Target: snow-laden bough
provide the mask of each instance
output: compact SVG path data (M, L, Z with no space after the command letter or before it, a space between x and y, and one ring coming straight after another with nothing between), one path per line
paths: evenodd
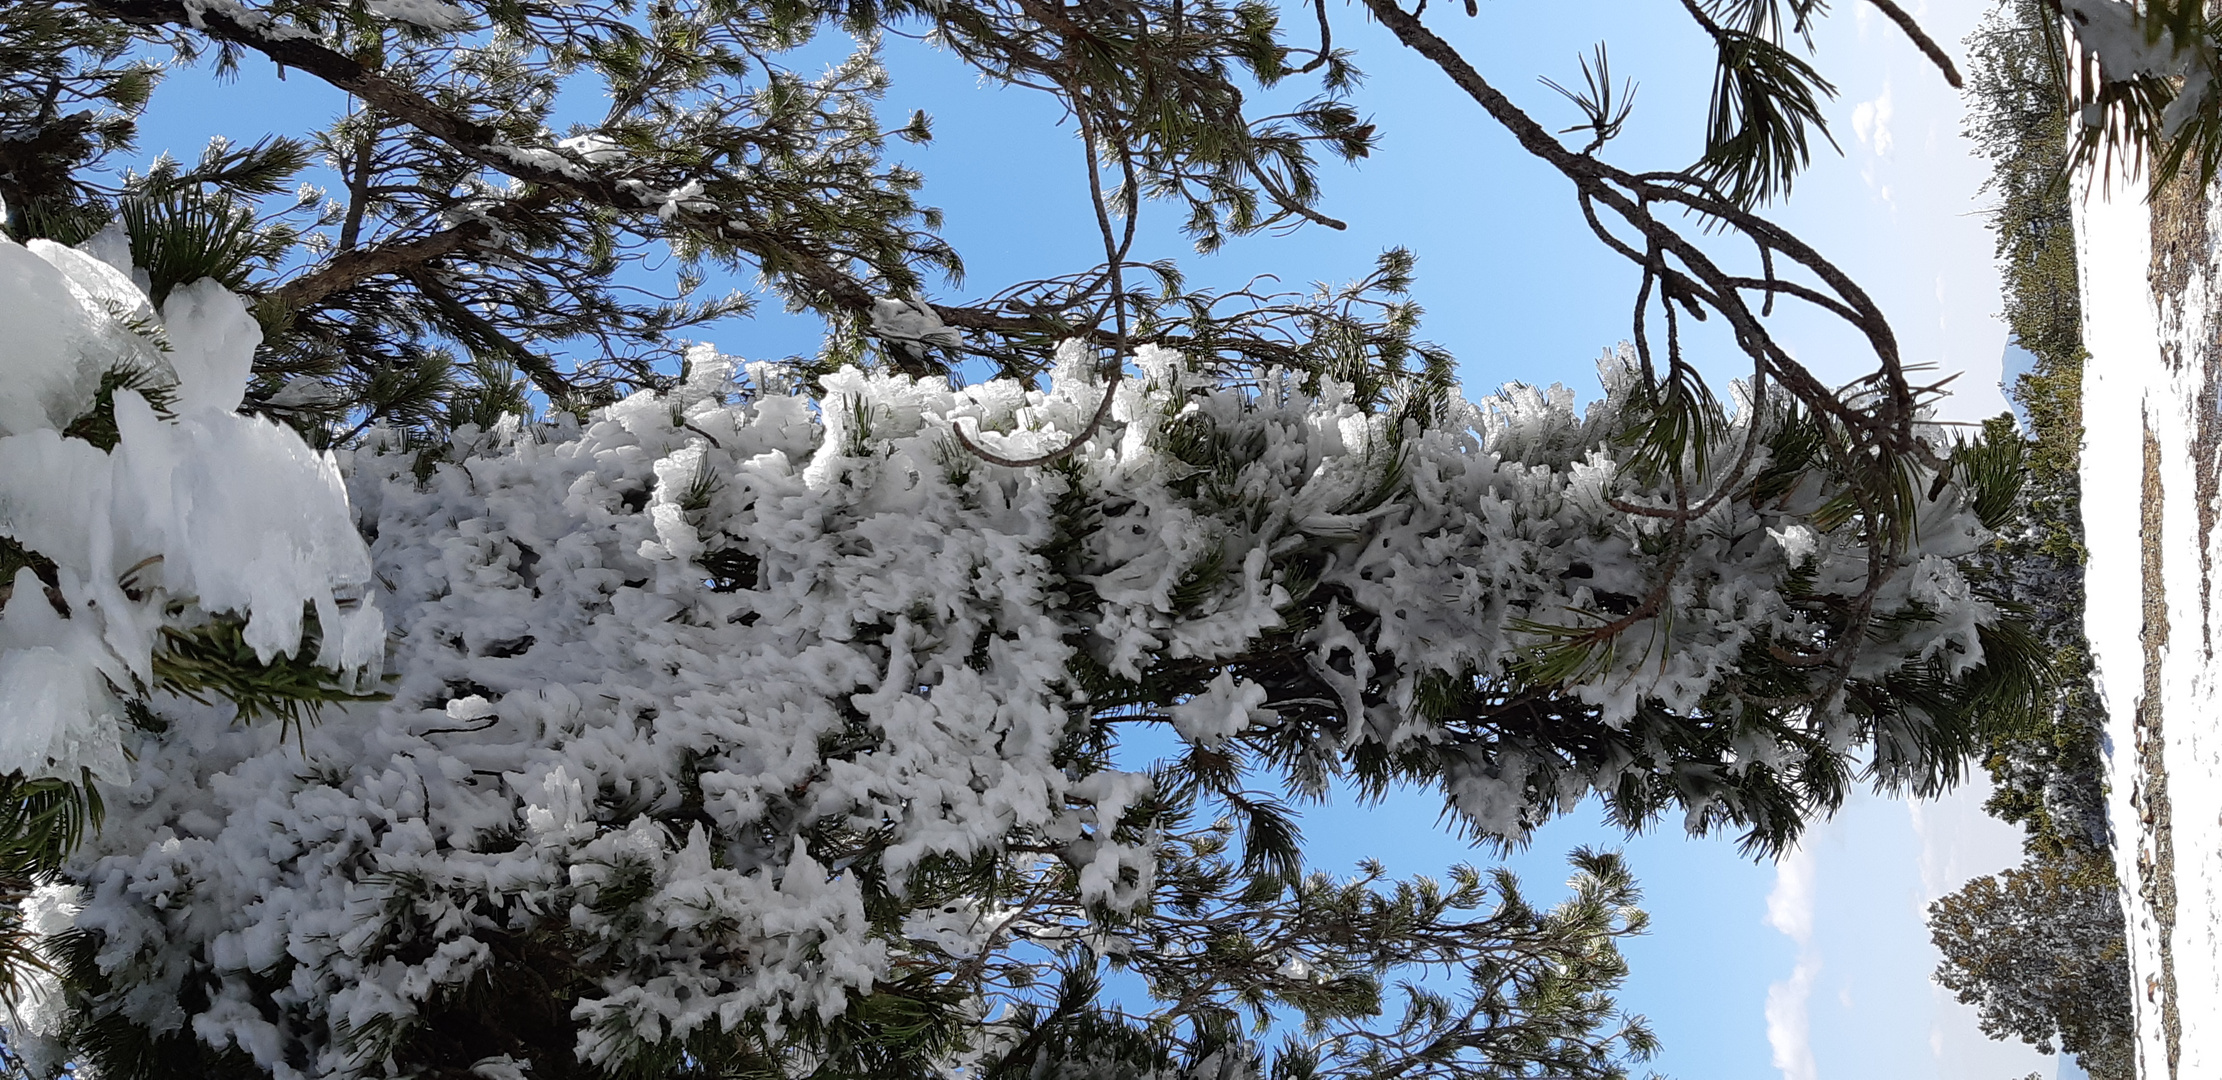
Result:
M1236 386L1199 379L1174 352L1141 348L1103 426L1054 466L1004 469L967 454L958 435L1012 458L1058 450L1089 425L1104 387L1086 350L1072 345L1046 391L1003 380L963 387L844 369L805 390L779 369L695 350L685 384L574 418L461 430L442 448L375 433L362 448L320 458L234 410L252 323L214 288L183 291L165 307L178 404L167 419L117 393L118 448L72 447L57 429L95 386L57 357L119 327L94 308L19 359L7 395L7 504L48 508L7 518L62 568L67 617L19 586L8 631L79 666L86 718L67 723L109 741L108 819L68 875L84 889L69 947L76 1034L133 1031L284 1078L383 1075L434 1052L539 1076L624 1067L710 1039L820 1032L896 979L949 970L950 941L993 951L1030 917L1011 897L981 897L970 928L913 909L926 881L984 860L1045 860L1071 903L1114 922L1148 905L1160 857L1151 777L1109 768L1092 746L1119 723L1162 721L1200 748L1242 747L1296 776L1383 764L1438 784L1457 817L1481 835L1513 839L1595 791L1640 808L1679 803L1697 825L1765 816L1759 791L1873 745L1878 769L1916 771L1944 744L1921 709L1876 706L1872 689L1916 669L1946 683L1979 675L1996 610L1959 566L1988 537L1960 484L1917 475L1918 521L1879 548L1780 413L1745 406L1709 437L1754 454L1715 453L1677 481L1633 466L1623 434L1638 391L1627 355L1605 358L1606 397L1578 411L1570 392L1522 389L1424 414L1360 402L1336 381L1274 369ZM151 611L122 580L160 554L160 591L251 614L249 634L279 650L313 608L339 664L366 665L384 613L388 702L335 705L294 733L158 694L159 733L119 724L100 694L135 688ZM67 287L69 259L0 246L9 300ZM369 561L328 526L341 478ZM1679 534L1643 507L1710 506Z

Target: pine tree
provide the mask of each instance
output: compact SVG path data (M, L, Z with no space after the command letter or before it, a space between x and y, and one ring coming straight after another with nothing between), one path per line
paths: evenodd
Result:
M1478 408L1452 395L1449 354L1420 340L1402 252L1351 287L1302 297L1204 293L1133 252L1136 214L1169 201L1199 246L1293 222L1327 227L1316 159L1364 156L1376 133L1346 100L1356 73L1320 4L1316 47L1284 43L1275 11L1258 4L596 4L84 0L0 22L44 74L10 95L63 86L106 141L64 136L59 111L20 106L57 145L9 173L12 237L114 249L154 309L180 292L246 297L263 338L245 405L341 452L392 636L384 705L326 669L260 653L226 623L178 626L129 740L135 771L68 872L85 904L52 952L70 1014L54 1045L115 1075L1279 1076L1626 1076L1654 1043L1608 996L1625 971L1614 942L1643 927L1632 878L1613 857L1578 852L1573 900L1538 911L1507 877L1457 869L1446 886L1317 874L1285 799L1426 783L1476 838L1510 844L1594 792L1631 829L1669 812L1772 853L1842 801L1861 747L1878 786L1929 793L1955 781L1989 728L2038 708L2044 658L1969 561L2015 507L2019 445L1952 442L1927 425L1882 312L1820 254L1756 214L1808 160L1828 84L1798 50L1813 2L1689 4L1721 62L1704 152L1680 173L1627 173L1598 157L1628 117L1602 49L1578 93L1588 144L1566 148L1412 14L1381 1L1367 8L1575 188L1603 239L1643 270L1630 346L1601 363L1609 396L1580 416L1568 396L1515 388ZM1052 92L1077 121L1104 251L1101 264L963 305L926 295L962 267L887 140L931 137L926 118L880 125L875 33L922 30L987 76ZM353 108L325 130L112 175L147 76L107 73L133 47L284 69L348 91ZM682 336L745 305L700 294L712 269L753 271L829 326L821 356L744 367ZM1800 367L1768 325L1777 299L1820 305L1864 335L1878 372L1841 394ZM1724 318L1753 368L1730 408L1695 375L1679 320ZM1150 775L1111 765L1129 725L1172 727L1183 749ZM780 58L835 25L864 43L851 62L804 80ZM607 115L556 133L558 92L586 80L608 91ZM1270 119L1246 112L1246 92L1316 78L1315 97ZM668 294L642 302L624 275L667 251L680 261ZM283 190L312 153L343 177L337 201ZM1731 238L1758 251L1756 271L1718 254ZM1002 377L955 386L965 360ZM160 352L163 326L121 325Z
M2063 858L2041 858L1993 876L1977 878L1930 906L1932 940L1945 957L1936 980L1978 1011L1983 1031L1995 1038L2017 1037L2044 1052L2074 1053L2085 1070L2100 1080L2125 1080L2135 1075L2134 1029L2124 1021L2131 989L2114 874L2104 856L2076 855Z

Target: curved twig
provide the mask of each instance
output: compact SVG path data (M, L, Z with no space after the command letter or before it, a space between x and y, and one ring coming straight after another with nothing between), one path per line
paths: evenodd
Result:
M1898 26L1929 59L1938 67L1949 85L1955 89L1963 88L1962 79L1949 55L1922 29L1913 17L1892 0L1869 0Z
M1313 58L1301 67L1294 69L1294 74L1308 74L1326 63L1332 52L1332 32L1325 0L1312 0L1312 6L1316 14L1321 45Z
M1737 458L1707 496L1692 506L1688 475L1674 467L1671 506L1647 506L1616 499L1610 503L1623 513L1664 522L1668 539L1655 589L1630 612L1588 628L1559 628L1563 640L1597 644L1665 611L1663 590L1678 572L1698 520L1737 493L1758 453L1772 379L1821 422L1826 466L1844 475L1867 550L1867 581L1838 608L1846 628L1815 667L1829 668L1792 707L1806 707L1838 697L1851 680L1851 661L1865 635L1878 595L1904 559L1912 507L1900 493L1902 470L1916 464L1940 464L1917 424L1919 402L1936 388L1910 385L1893 331L1878 305L1851 278L1790 232L1731 201L1700 176L1689 173L1629 173L1566 147L1487 82L1455 49L1391 0L1364 0L1366 8L1406 45L1435 63L1533 156L1547 162L1573 183L1585 220L1602 241L1641 270L1634 325L1635 344L1648 383L1684 373L1677 305L1700 319L1707 310L1721 313L1753 366L1746 429ZM1824 384L1777 343L1765 321L1778 295L1803 300L1841 319L1864 336L1879 365L1874 373L1842 391ZM1730 272L1657 212L1673 206L1748 238L1758 249L1761 277ZM1654 288L1667 320L1667 371L1655 373L1646 328ZM1819 287L1783 280L1776 256L1811 272ZM1642 238L1625 241L1604 224L1607 212Z
M1138 207L1129 207L1124 238L1115 237L1104 195L1095 129L1085 110L1075 108L1085 152L1090 191L1109 266L1114 327L1113 364L1103 396L1085 428L1059 449L1033 458L1014 459L992 454L977 445L959 429L955 429L956 438L967 450L993 464L1017 469L1049 464L1066 457L1095 436L1110 413L1124 375L1128 332L1122 270L1123 260L1134 239ZM1119 150L1129 185L1133 179L1131 159L1121 146Z

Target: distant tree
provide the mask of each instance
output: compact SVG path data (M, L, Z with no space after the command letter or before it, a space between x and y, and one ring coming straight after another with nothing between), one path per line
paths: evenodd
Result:
M1957 892L1935 902L1930 909L1931 940L1945 957L1934 978L1978 1010L1982 1029L1994 1038L2018 1038L2045 1052L2072 1053L2095 1080L2131 1080L2134 1076L2134 1027L2129 1015L2129 970L2120 923L2118 889L2109 864L2082 857L2036 859L1993 876L1974 879Z

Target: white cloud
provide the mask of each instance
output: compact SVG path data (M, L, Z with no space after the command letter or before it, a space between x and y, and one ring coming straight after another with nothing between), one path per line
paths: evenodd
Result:
M1820 966L1819 957L1808 951L1802 952L1790 978L1770 985L1765 1008L1765 1017L1773 1065L1782 1071L1784 1080L1817 1080L1818 1071L1810 1040L1809 1000Z
M1919 868L1925 903L1959 889L1970 879L2021 863L2023 835L2019 827L2004 823L1986 813L1984 805L1994 789L1988 775L1978 771L1955 789L1933 800L1910 799L1905 803L1919 848Z
M1809 1003L1822 960L1813 945L1816 872L1815 858L1809 850L1799 846L1777 862L1775 884L1767 899L1766 924L1789 937L1798 945L1798 958L1789 979L1770 985L1765 1006L1766 1028L1774 1066L1782 1071L1785 1080L1817 1080L1818 1070L1812 1050Z
M1777 862L1775 885L1768 895L1766 924L1789 937L1803 950L1811 944L1815 903L1815 858L1809 850L1801 846L1794 849Z
M1887 79L1879 96L1873 100L1859 103L1854 110L1852 120L1854 130L1860 142L1868 147L1878 156L1888 156L1893 146L1893 137L1890 126L1894 115L1892 84Z

